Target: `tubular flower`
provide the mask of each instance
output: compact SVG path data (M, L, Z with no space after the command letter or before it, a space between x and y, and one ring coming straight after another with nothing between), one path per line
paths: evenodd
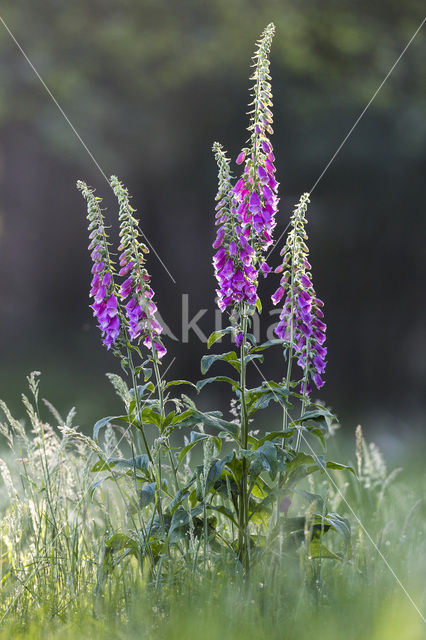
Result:
M92 309L94 317L98 320L98 325L102 333L103 343L108 350L115 344L121 333L121 326L117 298L115 294L114 275L114 266L109 254L108 239L105 230L104 219L100 206L101 198L95 196L94 191L83 182L78 180L77 185L87 203L87 217L89 221L90 242L89 247L93 264L91 271L92 276L90 295L93 299Z
M269 56L272 40L275 30L274 24L270 24L266 28L258 42L257 50L253 58L255 70L251 78L255 82L251 94L253 99L249 106L252 106L250 124L248 128L251 135L249 140L250 146L242 150L237 159L237 164L245 163L243 174L234 188L235 199L237 203L237 214L243 229L249 229L248 239L252 239L256 254L259 260L261 255L272 243L272 234L276 225L275 216L277 212L279 200L277 196L278 184L274 177L275 172L273 148L268 136L273 134L272 124L273 120L272 108L272 96L269 71Z
M306 192L302 196L291 217L291 230L288 235L286 243L281 252L283 263L274 271L282 274L280 285L271 298L275 306L284 298L283 308L280 317L280 321L275 330L277 336L288 343L291 358L293 350L297 358L297 363L304 371L301 393L305 395L310 394L312 380L318 389L324 385L322 376L325 372L327 349L324 345L326 338L326 326L323 321L323 301L317 298L312 282L311 266L308 260L309 252L306 244L307 236L305 230L307 205L310 201Z
M218 178L219 186L216 198L218 202L216 206L216 224L219 228L213 246L217 251L214 256L213 261L216 277L219 287L216 291L218 298L218 306L222 312L228 307L244 303L255 306L257 299L257 280L258 272L254 265L255 259L255 251L248 240L249 230L244 230L236 212L236 204L231 183L230 162L219 143L214 143L213 148L218 166Z
M163 329L160 323L155 318L157 307L153 300L154 293L150 285L150 276L145 267L145 256L149 251L145 244L141 242L139 238L140 234L138 226L138 221L132 214L136 211L130 206L128 190L121 183L116 176L111 176L110 183L119 203L120 239L119 249L121 253L119 257L120 269L119 275L125 278L120 287L120 295L122 300L127 302L124 307L128 323L128 329L131 340L142 339L144 343L149 349L153 349L160 359L167 352L159 338Z

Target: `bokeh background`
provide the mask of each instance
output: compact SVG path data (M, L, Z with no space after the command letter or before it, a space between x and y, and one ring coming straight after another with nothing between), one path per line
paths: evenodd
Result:
M161 315L178 338L181 334L182 294L189 293L189 315L208 309L198 324L207 336L214 327L214 280L211 267L216 169L210 146L219 139L234 159L246 138L249 65L255 41L266 24L273 21L277 29L272 51L275 133L273 137L281 198L277 237L286 225L293 206L303 191L309 190L423 18L424 4L414 0L338 2L331 0L176 0L55 1L3 0L0 13L107 176L114 172L128 185L145 232L177 283L173 282L152 252L149 265ZM317 293L326 301L329 356L327 384L320 396L336 411L348 435L359 421L390 449L422 442L426 404L425 197L424 183L426 152L425 32L423 28L313 193L309 217L310 247ZM89 430L95 419L118 411L119 404L103 373L120 368L100 344L98 331L88 309L89 266L84 203L75 188L76 179L83 178L103 196L110 225L116 224L116 206L104 179L4 27L0 23L0 394L20 416L19 397L29 370L43 371L42 392L63 412L75 404L81 426ZM207 350L193 333L191 344L169 340L169 359L176 357L169 376L198 380L200 358ZM261 283L265 310L277 282L271 278ZM279 351L268 359L273 376L280 377L283 365ZM271 258L272 267L280 263L278 250ZM218 395L201 402L226 402Z

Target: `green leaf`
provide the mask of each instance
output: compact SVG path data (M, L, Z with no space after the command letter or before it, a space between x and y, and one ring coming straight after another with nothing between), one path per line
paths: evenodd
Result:
M320 516L327 524L344 538L346 544L349 545L351 538L351 529L349 521L345 518L336 513L332 512L324 516Z
M227 362L233 366L240 373L240 362L235 352L231 351L223 354L207 355L203 356L201 360L201 373L206 374L209 369L214 362L221 361Z
M231 385L235 389L240 389L239 382L233 379L226 376L216 376L200 380L195 385L198 393L208 384L215 382L226 382Z
M314 494L310 492L303 490L294 490L294 492L304 497L311 503L315 503L318 509L324 509L324 501L322 497L318 494Z
M202 412L195 409L189 409L177 417L179 426L192 427L202 423L206 427L213 427L230 435L235 439L237 439L239 432L239 425L225 421L220 417L222 413L217 411L207 412Z
M354 468L351 466L340 463L339 463L332 461L328 461L326 464L326 468L338 470L347 470L351 471L355 476L356 474Z
M201 433L192 431L190 434L190 442L185 446L181 450L178 457L180 461L184 458L191 449L199 442L206 440L209 436L206 434Z
M207 504L207 509L216 511L216 512L220 513L229 519L234 525L238 530L240 528L238 523L235 518L235 514L228 508L222 505L216 506L215 505Z
M252 348L251 351L255 352L262 351L276 345L284 346L286 342L280 339L272 339Z
M171 424L176 415L176 413L173 409L172 411L168 413L164 420L162 424L162 428L163 430Z
M268 407L271 401L278 402L282 407L283 405L290 409L292 405L288 402L289 390L282 385L272 381L270 382L263 382L261 386L251 389L246 392L246 402L248 414L252 415L255 411Z
M325 559L333 559L342 560L342 555L337 555L339 554L334 553L321 544L320 538L315 538L310 542L309 549L309 559L314 559L318 558Z
M189 385L193 387L195 387L194 383L184 380L172 380L174 381L170 381L165 385L165 389L166 389L172 386L183 385Z
M313 435L319 439L324 449L326 448L326 443L324 433L322 429L317 427L308 427L307 430Z
M150 393L154 393L155 389L155 385L151 382L147 382L149 383L142 385L138 385L137 388L138 397L142 399L146 391L149 391ZM132 388L128 391L132 397L135 397L135 390L136 389Z
M227 328L216 331L211 334L208 339L207 344L208 348L210 348L213 344L219 340L226 334L232 333L233 329L232 327L227 327Z
M91 470L95 472L102 471L111 470L112 468L136 470L146 472L149 468L149 459L147 454L142 454L135 457L127 459L117 458L109 458L106 460L100 460L95 464Z
M152 373L152 369L147 367L142 366L138 366L135 370L136 374L138 375L141 373L143 373L145 383L151 377Z
M91 485L90 492L90 496L92 499L95 489L99 486L106 480L109 479L113 480L112 476L106 476L98 480ZM93 471L93 470L94 469L90 470Z
M295 456L287 463L287 468L288 472L292 471L295 468L302 465L315 465L318 469L320 468L312 456L304 453L305 452L297 452Z
M153 424L158 427L162 426L161 425L161 415L149 407L144 407L140 415L140 421L144 424Z
M154 482L147 485L140 490L139 495L139 504L141 508L143 508L154 502L155 498L156 490L156 483Z
M211 490L219 479L222 473L224 467L226 463L231 461L232 457L232 454L221 459L217 460L212 463L208 472L206 481L205 486L205 494L207 495Z
M110 552L114 552L121 551L124 549L130 549L136 553L137 551L137 545L136 541L125 535L125 534L119 533L115 534L105 541L105 546Z
M262 312L262 306L260 298L258 297L255 305L260 315Z
M173 514L174 512L189 495L189 489L194 482L196 478L196 474L194 473L191 479L187 482L185 486L178 490L172 500L167 507L167 513Z
M261 364L262 363L264 359L263 355L257 354L250 354L246 356L245 355L244 360L246 367L248 363L256 359L260 360Z
M291 430L270 432L256 442L256 448L262 445L266 442L271 440L280 439L284 439L291 438L294 434L294 429L289 429Z
M265 470L269 473L272 479L275 478L277 471L277 451L275 446L270 442L265 442L264 444L254 451L249 469L249 475L253 481Z
M330 423L334 420L334 415L329 411L321 407L316 408L305 413L299 418L293 421L290 425L290 427L294 426L298 424L302 424L308 421L313 421L327 432L328 432Z
M111 416L105 417L97 421L94 426L93 431L93 440L97 440L100 429L104 427L113 421L117 420L126 421L127 423L127 416L121 415L123 416Z

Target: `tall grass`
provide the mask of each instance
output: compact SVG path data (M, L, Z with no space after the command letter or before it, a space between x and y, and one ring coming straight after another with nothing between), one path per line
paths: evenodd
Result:
M135 540L140 524L138 511L144 524L149 518L152 505L140 510L138 490L131 476L107 471L96 474L90 470L101 455L124 456L128 445L125 437L118 447L113 429L108 426L101 446L73 426L74 410L64 420L48 402L40 406L37 374L29 375L30 396L23 396L29 429L11 415L3 401L1 433L7 448L0 463L4 487L1 523L1 572L0 611L3 627L0 638L25 637L79 638L87 636L103 638L191 638L199 637L284 638L320 636L354 638L421 638L425 625L357 521L356 514L418 606L424 606L425 536L424 476L415 487L406 486L395 472L388 472L382 455L376 445L366 443L359 428L354 443L354 461L358 468L359 480L338 471L332 472L336 487L321 475L307 479L303 490L316 495L325 495L328 509L343 512L351 522L353 534L350 553L343 554L339 535L328 532L327 548L341 559L309 558L309 545L301 532L282 538L253 567L250 582L242 579L222 549L209 551L204 563L194 562L197 555L202 553L202 532L193 527L188 537L187 553L177 555L166 576L149 570L145 570L132 547L121 544L123 539ZM302 490L294 507L301 516L311 508ZM40 417L49 409L52 415L51 424ZM110 479L94 486L107 475Z

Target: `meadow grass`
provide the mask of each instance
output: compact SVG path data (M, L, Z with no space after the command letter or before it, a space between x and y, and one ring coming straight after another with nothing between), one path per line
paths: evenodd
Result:
M332 638L423 639L426 626L348 508L349 503L419 608L425 610L425 479L421 469L408 476L416 480L408 485L403 474L389 472L378 448L358 437L357 451L354 437L352 464L357 465L358 477L338 470L332 473L338 490L319 472L306 480L305 489L312 493L326 495L330 510L338 510L350 520L352 532L351 549L338 560L325 558L309 559L304 539L281 545L279 540L253 564L249 581L237 571L223 550L210 550L205 562L191 563L190 548L184 559L176 557L159 581L148 570L141 573L139 560L118 546L116 551L105 543L116 535L135 535L134 484L128 476L103 482L92 493L94 474L92 470L100 445L72 426L73 412L64 420L50 405L54 427L39 416L47 409L23 396L31 429L12 417L3 403L2 435L8 447L0 465L4 485L1 524L1 567L0 614L2 618L1 638L205 638L310 638L314 636ZM328 549L337 554L342 551L342 542L336 532L324 535ZM104 455L118 444L112 429L108 427L101 447ZM307 508L301 494L290 508L300 514ZM30 376L30 386L37 397L35 378Z

